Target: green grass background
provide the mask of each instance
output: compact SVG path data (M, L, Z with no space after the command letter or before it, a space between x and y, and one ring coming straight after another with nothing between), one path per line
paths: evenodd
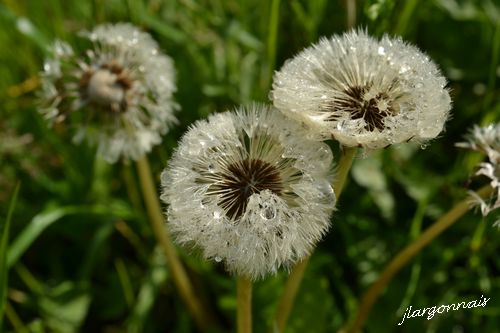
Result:
M180 136L193 121L253 101L267 102L273 71L280 68L284 61L322 37L346 31L346 6L344 1L308 0L275 1L257 0L228 1L216 0L87 0L2 0L0 6L0 230L9 245L0 255L0 282L8 280L0 295L8 295L2 329L8 332L193 332L194 325L174 288L161 253L155 249L155 241L146 218L133 163L110 165L96 159L93 147L70 145L71 133L64 127L49 129L36 109L37 78L50 42L58 38L77 44L76 32L106 22L129 21L150 32L176 64L180 123L149 156L157 180ZM373 35L399 35L431 55L449 79L454 108L445 132L428 146L402 145L369 154L355 161L352 176L333 216L333 228L312 257L286 332L334 332L354 313L362 294L392 256L464 196L468 188L478 188L479 181L469 180L482 157L454 147L472 125L500 121L499 57L500 49L500 4L493 0L406 0L356 1L356 26L365 28ZM374 307L365 332L500 332L500 230L491 226L496 216L482 218L478 212L470 213L431 244L396 277ZM212 304L226 332L235 331L235 282L222 268L181 251L198 292ZM255 285L253 306L255 332L267 332L287 274L282 272ZM416 308L476 299L483 295L491 299L486 307L437 315L432 320L413 318L398 326L402 312L409 304ZM6 227L9 205L14 208L9 231ZM18 181L21 185L18 199L11 204Z

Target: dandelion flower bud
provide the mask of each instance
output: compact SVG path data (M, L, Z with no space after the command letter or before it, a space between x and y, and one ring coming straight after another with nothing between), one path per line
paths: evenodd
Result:
M68 121L75 129L74 141L79 142L84 139L98 146L98 155L110 162L114 162L120 158L129 159L138 159L151 150L154 145L161 142L161 137L176 120L173 112L179 107L173 100L173 94L176 90L173 62L169 57L161 53L156 42L146 33L129 24L122 23L100 25L90 32L82 33L82 37L88 42L89 47L82 52L75 52L71 46L58 40L52 47L50 58L46 60L41 76L42 80L42 88L39 94L41 107L40 111L50 123Z
M490 212L500 207L500 123L496 124L491 124L485 127L474 126L467 137L468 141L466 142L457 143L456 146L481 152L487 156L488 160L479 164L476 175L481 175L487 177L493 190L492 195L486 201L473 192L471 192L473 204L479 206L484 217L490 213ZM496 222L499 227L500 220Z
M168 206L167 215L170 229L179 243L201 249L205 257L219 262L223 261L229 271L255 279L275 272L281 266L288 267L307 255L329 227L331 214L335 203L335 196L331 186L332 152L325 143L307 140L307 134L300 124L286 118L279 112L266 106L255 105L232 112L211 115L208 121L198 121L183 137L167 168L162 175L162 199Z
M369 36L362 30L348 32L341 36L336 35L329 39L323 38L316 44L306 49L290 60L275 74L271 96L275 106L288 115L305 121L312 129L326 138L332 137L346 146L359 146L375 149L406 141L422 142L436 137L442 130L451 106L450 97L445 87L446 81L434 63L414 46L409 45L398 38L383 37L380 41Z

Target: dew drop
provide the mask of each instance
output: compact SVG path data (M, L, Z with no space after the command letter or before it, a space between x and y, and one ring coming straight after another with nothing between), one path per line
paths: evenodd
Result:
M281 156L283 157L281 158L286 158L293 157L294 155L294 150L293 148L295 147L286 147L284 151Z
M222 260L223 259L219 256L215 256L217 257L214 257L214 260L217 262L221 262Z
M380 46L378 49L378 54L381 55L385 55L385 51L384 47Z
M322 145L318 148L317 153L317 154L314 160L316 165L321 167L322 168L327 168L330 166L332 159L332 154L331 150L329 146L323 143L320 144ZM311 161L307 161L310 166L314 164L315 163L311 163Z
M214 164L210 163L207 168L208 170L208 172L213 173L215 172L215 168Z
M196 156L200 154L201 150L199 146L197 145L190 145L188 149L188 154L192 156Z
M406 65L405 65L401 66L401 67L399 71L399 74L402 74L406 72L410 69L410 67Z
M318 152L318 157L323 160L324 159L326 159L331 158L332 154L332 152L328 146L329 145L323 144L319 147Z
M425 150L427 148L427 144L421 144L420 148L423 150Z
M276 215L276 208L268 206L262 210L260 214L263 219L268 220L273 219Z
M32 24L28 19L24 17L21 17L17 20L16 24L19 31L25 34L32 34L34 29Z
M213 213L213 217L216 219L220 219L222 216L222 212L218 210L215 210Z
M325 198L331 197L333 193L333 189L329 183L327 182L321 182L317 184L317 189L319 190L321 198L322 197L327 197Z

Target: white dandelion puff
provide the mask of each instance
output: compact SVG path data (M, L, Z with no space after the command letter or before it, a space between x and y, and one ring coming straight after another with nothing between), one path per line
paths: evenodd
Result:
M333 138L346 146L359 146L375 149L407 141L424 142L436 137L442 130L451 106L451 101L446 87L446 81L435 64L415 47L406 43L399 38L392 38L385 36L380 40L376 40L363 31L350 31L341 36L336 35L329 39L323 38L316 44L304 50L292 59L286 62L274 76L273 89L270 96L275 106L288 115L305 121L316 132L325 138Z
M51 48L51 56L46 60L41 76L43 85L39 94L41 112L51 125L56 122L67 122L74 127L74 141L79 142L85 139L98 147L98 155L111 163L121 158L137 160L151 150L153 146L161 142L161 138L176 121L174 113L178 108L172 97L176 90L175 79L175 71L172 60L160 51L157 44L150 35L129 24L120 23L100 25L90 32L80 34L90 46L82 52L78 52L65 42L56 41Z
M167 216L170 228L179 243L200 248L207 259L223 262L229 271L255 279L277 271L281 267L289 267L309 254L314 246L328 229L336 197L331 186L332 152L325 143L307 140L305 129L299 124L285 117L278 111L267 106L255 105L238 111L212 115L207 121L197 121L183 137L167 168L162 175L162 199L168 206Z
M493 191L490 197L486 199L480 198L475 192L471 192L471 201L473 205L480 207L481 213L485 216L489 214L494 210L500 207L500 123L480 127L475 125L466 137L468 141L466 142L457 143L456 146L481 152L487 156L487 161L479 163L475 176L484 176L488 179ZM500 217L495 225L500 226Z

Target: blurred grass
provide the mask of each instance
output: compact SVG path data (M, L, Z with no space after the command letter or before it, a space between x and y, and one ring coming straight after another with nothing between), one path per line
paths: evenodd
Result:
M8 276L8 319L3 321L5 332L146 332L190 332L195 330L172 284L162 256L155 251L155 242L147 223L141 199L137 194L137 175L129 165L107 165L95 160L92 147L70 145L71 131L63 126L49 129L37 111L35 92L47 45L57 37L78 44L77 32L103 22L129 21L149 32L175 61L178 87L176 98L181 107L180 123L150 155L157 182L179 137L193 121L253 100L267 102L271 74L289 58L320 37L344 32L347 20L345 1L310 0L273 1L255 0L230 1L214 0L115 0L69 1L3 0L0 5L0 132L0 211L6 211L17 180L24 183L14 210L7 261L12 269L0 271ZM454 148L472 124L500 121L499 57L500 49L500 7L493 0L435 0L417 1L371 0L357 2L357 26L366 28L372 35L399 34L432 56L448 79L454 103L453 116L442 136L423 150L418 146L404 145L373 153L355 163L356 176L351 178L333 219L333 227L312 258L290 322L289 332L333 332L351 316L360 296L391 257L419 232L465 195L466 186L480 157ZM470 214L439 238L394 280L373 310L366 332L395 332L500 331L500 289L499 232L491 227L494 216L483 220L476 214ZM219 265L209 264L188 253L182 253L200 295L213 305L227 332L234 326L235 284ZM267 330L287 273L256 283L254 300L255 332ZM398 326L402 306L424 307L478 298L482 294L492 299L484 309L458 311L429 320L414 318Z
M0 329L3 325L3 322L7 299L8 277L9 268L7 262L7 254L9 242L9 235L13 212L16 205L20 186L20 182L16 186L12 196L5 221L1 229L0 246Z

